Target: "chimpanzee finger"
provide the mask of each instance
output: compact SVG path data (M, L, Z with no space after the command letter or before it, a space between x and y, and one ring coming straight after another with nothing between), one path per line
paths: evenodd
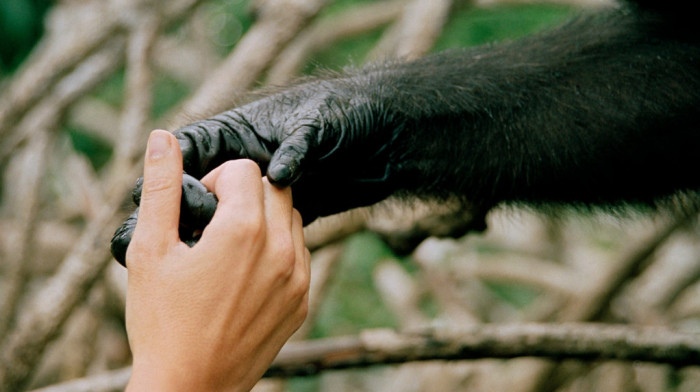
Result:
M183 176L183 189L181 202L180 223L180 236L181 240L191 246L196 243L200 235L206 226L211 220L217 207L218 200L214 193L210 192L200 181L185 173Z
M267 177L274 183L280 186L288 186L297 181L304 171L304 163L307 157L317 146L316 135L318 131L316 127L308 126L302 126L282 141L279 147L274 153L271 159L267 172Z
M176 130L174 134L178 140L183 157L184 170L196 178L201 178L214 168L219 166L228 160L246 158L254 161L265 171L271 155L268 145L270 141L268 136L258 134L262 131L254 128L240 109L234 109L205 120L199 121Z
M183 173L181 205L179 229L181 240L191 246L196 243L199 235L213 217L218 201L215 195L206 188L200 181L186 173ZM137 180L136 185L131 193L135 204L140 205L141 196L143 181L143 176Z
M115 232L111 241L110 249L113 256L122 266L126 266L126 255L127 249L131 241L137 220L139 207L137 208Z

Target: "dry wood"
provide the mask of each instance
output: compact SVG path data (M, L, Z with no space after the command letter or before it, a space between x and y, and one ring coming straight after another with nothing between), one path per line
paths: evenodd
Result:
M400 333L385 329L365 330L358 336L339 337L288 343L282 350L266 374L267 377L287 377L312 375L326 370L355 368L415 361L450 360L466 360L488 358L542 357L556 359L577 359L585 361L619 360L669 364L678 367L698 365L700 361L700 335L678 332L671 329L599 324L572 323L568 324L542 324L484 325L462 328L435 328L419 331ZM99 387L109 380L111 388L123 387L128 379L129 367L105 374L35 391L46 392L107 390Z
M456 360L482 358L513 358L522 356L558 359L577 359L586 361L617 360L665 363L680 367L700 364L700 335L673 331L668 329L596 324L516 324L512 325L484 325L465 328L440 328L413 333L397 333L390 330L365 330L360 336L322 339L315 341L291 343L284 347L268 372L266 376L284 377L315 374L323 370L349 368L423 360Z
M288 42L303 29L306 25L321 9L326 4L328 0L275 0L265 2L259 11L259 19L241 39L231 53L215 71L207 79L194 95L185 103L182 112L188 115L210 115L228 109L234 100L251 88L261 74L277 56ZM185 119L181 116L177 123Z
M267 82L274 85L282 85L287 83L300 73L303 67L313 53L330 46L339 41L381 28L398 17L407 3L403 0L390 0L360 5L332 18L320 20L305 30L293 41L287 47L278 57L268 74Z

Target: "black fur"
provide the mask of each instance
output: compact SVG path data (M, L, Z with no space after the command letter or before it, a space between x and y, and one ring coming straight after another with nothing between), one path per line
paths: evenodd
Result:
M700 147L700 49L695 35L674 35L674 21L649 12L635 12L624 8L580 17L553 31L502 45L443 53L405 64L399 64L374 71L371 76L361 75L392 116L405 119L392 160L398 174L397 187L405 192L432 195L458 195L487 206L509 201L614 204L625 202L651 204L677 191L696 191L700 185L700 176L694 172Z

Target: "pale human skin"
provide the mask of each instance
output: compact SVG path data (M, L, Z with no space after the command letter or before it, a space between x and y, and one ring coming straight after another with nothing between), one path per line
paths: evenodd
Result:
M182 157L176 140L168 131L156 130L150 136L145 161L143 190L137 227L127 252L128 286L126 309L126 326L133 355L133 373L126 391L249 391L261 377L286 341L306 318L309 281L309 253L304 245L301 216L292 206L291 191L275 187L262 177L258 165L248 160L229 161L207 175L202 181L219 199L217 211L198 243L192 249L179 240L178 228L182 170Z

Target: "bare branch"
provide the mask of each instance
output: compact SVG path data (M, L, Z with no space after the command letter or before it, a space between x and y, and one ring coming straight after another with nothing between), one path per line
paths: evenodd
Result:
M326 4L328 0L279 0L266 2L271 3L261 7L259 19L238 43L233 51L185 104L182 113L211 114L227 109L232 100L249 89L284 47Z
M561 264L524 255L492 255L486 254L482 255L457 256L452 264L452 270L456 273L455 277L460 280L475 278L497 280L525 284L556 293L569 295L576 294L581 290L580 281L575 280L573 273Z
M30 111L22 119L6 136L0 146L0 162L4 161L8 155L24 142L35 137L36 132L43 127L38 124L47 123L55 123L59 121L65 110L81 96L107 77L121 64L124 48L124 42L120 37L116 37L82 62L70 73L61 79L50 92L44 91L45 97Z
M120 219L114 219L120 203L112 203L101 210L88 225L80 238L64 261L59 270L46 284L25 309L27 316L19 320L16 327L7 337L0 351L0 357L5 366L0 367L0 385L4 390L11 391L20 389L30 375L47 344L57 336L62 326L77 304L85 298L85 294L100 275L111 258L106 245Z
M320 20L300 34L278 57L268 74L267 82L274 85L281 85L289 82L294 76L298 75L311 54L330 46L339 41L377 29L389 23L398 17L406 4L406 0L392 0L356 6L343 13L327 20Z
M421 296L424 290L396 260L389 259L378 264L374 271L373 277L374 283L383 301L399 322L399 326L403 329L426 325L429 324L429 320L420 309L420 302Z
M350 336L286 343L267 373L265 377L288 377L313 375L324 371L429 360L468 360L488 358L509 359L519 357L536 357L556 359L573 359L585 361L616 360L662 363L680 367L700 364L700 340L698 334L686 333L660 328L578 323L565 324L496 324L459 328L433 328L419 331L400 333L385 329L365 330L358 336ZM119 370L38 390L32 392L95 391L109 391L121 388L126 384L131 368L124 368Z
M4 233L13 237L9 244L11 248L7 255L5 262L10 265L11 271L4 287L3 294L3 299L0 303L0 337L4 336L14 319L19 301L22 297L22 292L28 280L27 272L28 260L33 254L31 245L34 241L34 236L38 223L38 215L42 180L46 171L53 130L44 128L40 131L23 153L17 157L23 161L21 170L22 184L16 189L22 196L13 207L13 213L18 224L14 228L14 233ZM57 123L45 125L56 128Z
M345 248L343 244L336 244L316 250L312 256L311 279L309 293L309 303L307 316L304 322L296 332L292 336L289 340L301 340L307 337L310 333L315 324L318 313L325 297L325 295L339 263L338 262L342 253Z
M404 10L402 17L383 37L369 55L370 59L395 58L402 58L411 59L419 57L428 53L441 33L453 2L452 0L413 0Z
M516 324L512 325L484 325L459 329L455 328L435 329L413 333L397 333L390 330L365 330L360 336L323 339L305 342L292 342L284 347L266 374L267 376L284 377L316 374L324 370L351 368L424 360L456 360L486 358L512 358L525 356L557 359L600 360L620 360L665 363L677 366L697 365L700 361L700 342L699 335L657 328L587 324Z
M152 86L153 82L153 76L150 64L150 55L160 27L159 19L153 12L136 19L135 25L130 37L126 53L127 57L126 64L127 74L125 92L125 103L120 123L120 141L115 147L115 155L112 162L114 164L111 170L117 170L117 176L122 169L119 165L127 165L139 155L141 146L145 144L144 130L148 129L148 122L153 100ZM106 178L110 178L116 174L111 172Z
M567 321L597 320L600 316L608 311L612 301L620 292L625 283L630 279L638 275L649 266L649 256L675 232L686 224L695 215L688 215L675 218L661 230L645 241L640 242L638 246L628 251L619 262L615 263L613 269L602 282L599 282L590 294L580 298L567 306L566 311L560 315L560 321Z

